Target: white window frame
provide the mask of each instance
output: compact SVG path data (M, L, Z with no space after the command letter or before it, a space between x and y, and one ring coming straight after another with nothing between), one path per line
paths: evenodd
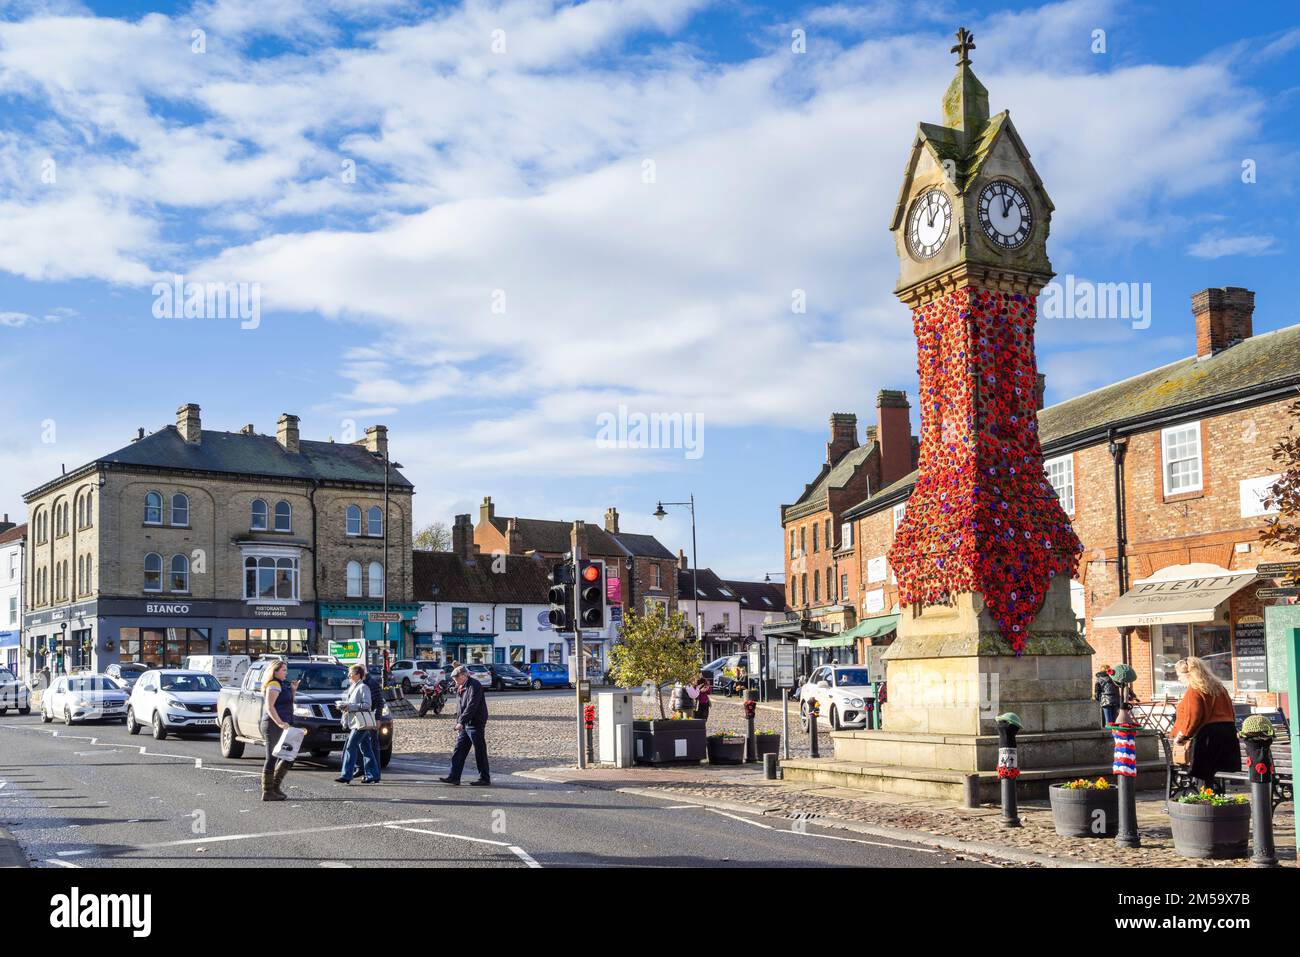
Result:
M350 537L360 536L362 534L363 522L363 514L359 505L353 504L349 504L345 511L345 534ZM355 512L356 523L354 532L352 529L352 519Z
M383 537L384 518L383 510L380 506L372 505L366 510L365 517L365 533L367 537ZM372 531L374 524L373 519L376 512L378 513L378 522L379 532Z
M150 551L144 558L144 584L143 591L151 593L159 593L163 591L163 578L164 572L162 554ZM156 558L158 566L156 574L158 575L158 582L156 587L149 587L149 579L148 577L151 573L149 566L150 558Z
M1075 489L1073 452L1066 455L1055 457L1044 462L1044 473L1045 477L1055 493L1067 516L1073 517L1075 513ZM1063 489L1058 487L1052 480L1052 471L1054 467L1060 468L1066 481L1064 489L1068 494L1068 502L1067 496L1062 494Z
M268 531L270 522L270 511L267 501L260 498L255 498L250 504L250 531ZM262 522L258 523L259 512L256 506L261 505L260 518Z
M281 500L276 502L274 509L274 531L278 532L287 533L292 532L292 515L293 511L291 503L286 500ZM280 528L281 505L287 510L287 518L286 527Z
M190 503L188 496L184 493L176 492L171 495L169 501L169 521L172 526L183 527L189 527ZM183 515L183 521L177 522L178 506L180 502L180 511Z
M144 524L149 525L162 525L163 509L163 504L164 500L162 494L154 490L146 491L144 511ZM151 496L157 496L157 518L151 520L149 516L152 506L149 504Z
M257 545L241 549L241 564L240 569L243 583L241 587L245 602L260 605L300 605L302 595L301 556L300 549L289 546ZM273 584L278 591L278 577L283 561L287 560L291 563L290 570L291 597L260 597L260 563L262 559L272 559ZM255 577L253 595L249 594L247 578L247 562L251 559L256 560L258 573Z
M1204 475L1202 457L1201 425L1200 420L1162 429L1161 436L1162 489L1165 496L1177 495L1202 491L1204 487ZM1170 487L1170 469L1172 465L1192 461L1196 462L1195 483L1174 489ZM1195 455L1171 460L1170 455L1171 438L1183 433L1190 433L1195 435Z
M354 560L347 563L345 573L346 577L345 584L346 597L353 598L363 597L363 583L364 579L363 568L360 562Z
M366 571L366 585L369 597L376 598L382 598L384 594L384 569L382 563L377 561L371 561L367 564ZM375 570L378 569L378 578L376 579ZM375 588L376 580L379 585L378 589Z
M904 518L907 504L905 500L904 502L897 504L893 507L893 531L896 533Z
M186 594L190 593L190 567L188 557L181 552L172 556L169 562L167 571L168 591ZM174 588L174 582L177 575L183 576L183 588ZM182 564L183 571L177 572L176 565L178 558Z

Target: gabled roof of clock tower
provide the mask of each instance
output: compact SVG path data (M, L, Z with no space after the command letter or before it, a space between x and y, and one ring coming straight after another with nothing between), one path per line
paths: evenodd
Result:
M954 175L953 187L960 197L977 178L984 164L1001 138L1006 137L1023 164L1028 180L1051 212L1054 207L1031 161L1029 153L1014 127L1007 110L989 117L987 91L971 69L967 51L974 48L973 38L963 30L958 32L959 43L952 50L961 54L956 73L943 98L944 124L919 123L890 227L891 231L898 228L904 217L922 150L928 150L939 165L951 162Z

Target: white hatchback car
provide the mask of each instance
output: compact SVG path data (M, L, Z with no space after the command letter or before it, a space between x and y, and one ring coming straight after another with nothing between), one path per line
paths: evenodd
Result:
M151 726L154 739L163 740L171 732L217 732L216 708L221 685L217 678L206 672L167 669L146 671L133 686L127 708L126 725L128 733L137 735L143 726Z
M44 724L60 718L67 726L79 721L95 721L104 720L125 721L128 694L116 681L104 675L88 673L56 677L42 696L41 717Z
M0 668L0 715L4 715L9 708L14 708L21 714L28 714L30 710L30 691L26 684L21 681L7 668Z
M440 664L432 659L405 659L396 661L390 672L392 681L401 685L404 694L408 694L414 689L423 688L425 684L443 680L444 672Z
M867 703L875 698L875 690L869 679L868 668L860 665L825 665L817 668L800 689L800 713L803 726L807 727L808 711L813 701L819 704L819 724L826 721L834 731L846 728L865 728L867 723Z

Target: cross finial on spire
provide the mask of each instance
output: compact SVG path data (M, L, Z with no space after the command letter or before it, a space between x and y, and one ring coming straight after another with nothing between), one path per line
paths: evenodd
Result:
M969 51L975 48L974 37L965 27L961 27L955 34L958 40L957 44L951 48L951 52L959 54L957 65L970 65Z

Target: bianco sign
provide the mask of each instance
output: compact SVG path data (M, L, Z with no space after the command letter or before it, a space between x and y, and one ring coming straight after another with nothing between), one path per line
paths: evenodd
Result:
M183 615L189 614L190 610L190 605L186 603L145 603L145 614L160 614Z

